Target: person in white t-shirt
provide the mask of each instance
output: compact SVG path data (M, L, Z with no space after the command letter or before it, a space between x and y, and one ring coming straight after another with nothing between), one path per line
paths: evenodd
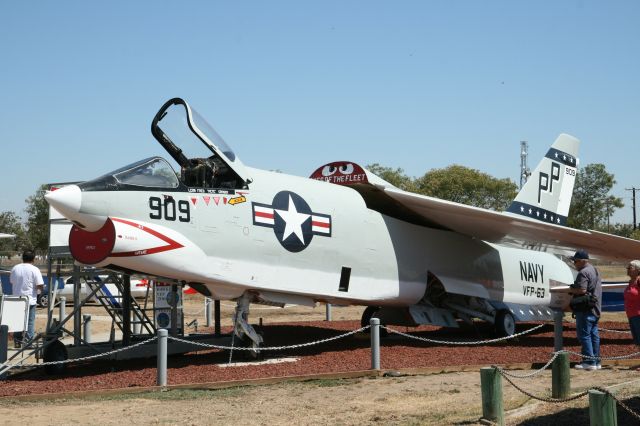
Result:
M33 339L35 332L36 303L38 290L43 288L44 284L43 278L40 270L33 264L35 257L34 251L26 250L22 256L23 263L14 266L11 271L10 277L10 281L12 285L12 295L17 296L27 296L29 299L29 304L28 323L27 330L24 337L22 332L18 332L14 333L14 344L17 349L24 343L28 342Z

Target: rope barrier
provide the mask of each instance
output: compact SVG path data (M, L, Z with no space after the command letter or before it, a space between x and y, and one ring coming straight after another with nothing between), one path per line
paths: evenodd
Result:
M532 332L542 327L547 324L543 323L522 332L508 336L500 338L483 340L479 341L469 341L463 342L449 341L430 339L416 336L398 331L382 325L380 327L385 329L391 333L397 334L405 337L421 341L432 343L454 345L477 345L489 343L492 343L509 340Z

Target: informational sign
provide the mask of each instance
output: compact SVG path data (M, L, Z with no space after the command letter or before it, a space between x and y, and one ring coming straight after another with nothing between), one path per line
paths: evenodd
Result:
M26 331L29 305L29 299L25 296L0 296L0 325L8 325L8 332L21 332Z
M182 329L183 318L182 305L182 300L180 291L176 292L172 291L172 284L170 283L154 282L154 315L156 328L161 328L168 329L172 327L171 318L171 312L174 305L177 309L177 328Z

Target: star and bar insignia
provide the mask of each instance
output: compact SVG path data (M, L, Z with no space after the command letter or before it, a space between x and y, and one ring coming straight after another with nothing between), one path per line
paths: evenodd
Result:
M281 191L274 196L272 204L267 204L252 202L253 220L253 225L273 228L277 239L284 248L292 252L300 252L308 246L315 235L331 237L332 224L330 215L313 212L306 201L296 193L289 191Z

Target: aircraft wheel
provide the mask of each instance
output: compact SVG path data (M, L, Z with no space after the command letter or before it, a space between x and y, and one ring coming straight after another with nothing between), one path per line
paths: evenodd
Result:
M58 340L57 339L44 348L43 358L44 362L63 361L68 359L68 355L67 350L64 344ZM66 364L54 364L50 365L45 365L45 372L50 375L59 374L63 372L66 367Z
M495 326L496 332L499 336L504 337L513 335L515 332L516 322L514 317L508 310L502 310L497 313L495 321Z
M46 294L41 294L43 295L39 295L37 299L37 304L42 307L48 307L48 295Z
M364 327L370 325L370 321L372 317L374 317L375 313L379 311L381 307L373 306L368 306L364 311L362 315L361 322L361 327ZM380 334L379 332L381 338L386 338L388 335L388 331L384 328L380 328ZM369 335L370 331L370 327L363 332ZM381 320L381 325L386 325L382 322Z

